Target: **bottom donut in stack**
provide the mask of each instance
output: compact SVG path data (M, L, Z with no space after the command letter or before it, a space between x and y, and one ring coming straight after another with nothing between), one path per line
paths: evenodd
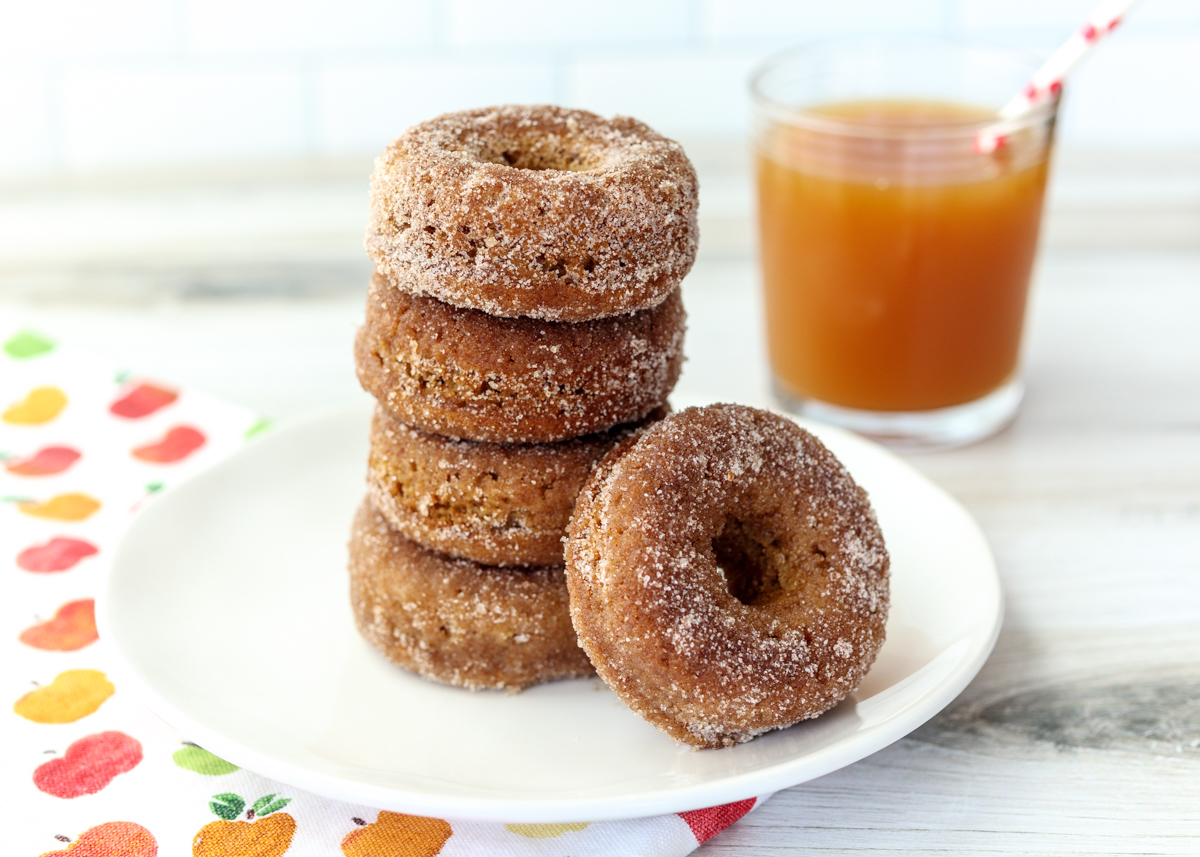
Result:
M568 595L563 567L503 568L447 557L426 549L398 533L367 498L360 506L351 533L349 566L353 609L359 632L392 662L426 678L471 689L498 688L514 691L539 682L590 675L595 671L578 643L570 618Z

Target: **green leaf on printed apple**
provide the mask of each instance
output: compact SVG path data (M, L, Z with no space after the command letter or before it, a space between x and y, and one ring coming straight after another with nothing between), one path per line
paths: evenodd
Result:
M231 793L223 793L214 796L209 805L213 813L223 820L232 821L238 818L245 806L245 801L238 795Z
M257 801L255 811L258 816L265 816L284 808L291 800L291 798L282 798L278 800L267 804L260 810L257 809ZM259 800L262 801L267 800L264 798ZM273 799L274 795L269 796Z

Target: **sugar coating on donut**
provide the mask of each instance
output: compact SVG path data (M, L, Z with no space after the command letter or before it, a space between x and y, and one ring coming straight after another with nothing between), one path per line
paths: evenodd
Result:
M579 323L558 323L526 318L500 318L395 289L377 273L371 281L364 322L355 340L356 367L361 384L400 422L449 437L500 443L537 443L558 441L639 420L664 404L682 369L686 315L677 289L657 306L631 314Z
M590 675L594 670L578 644L569 617L567 592L562 568L502 569L445 557L420 547L395 531L369 501L364 501L357 513L351 532L349 565L352 607L359 632L390 661L425 678L470 689L491 688L517 690L535 683Z
M563 565L563 541L577 495L595 464L609 449L644 423L626 424L607 431L547 444L504 444L454 440L406 426L378 407L371 425L367 489L374 505L398 531L425 547L452 556L495 566ZM647 419L661 419L667 412L662 408Z
M446 114L409 128L377 159L370 186L370 211L365 243L368 254L397 287L498 316L521 316L575 322L631 312L658 304L677 287L693 263L698 242L696 173L679 145L628 116L605 119L590 112L551 106L511 105Z
M889 600L887 551L868 498L833 455L813 436L785 417L736 405L720 405L677 413L613 449L596 468L576 503L566 548L572 617L580 642L603 679L642 717L680 742L703 747L729 746L826 711L855 689L882 646Z

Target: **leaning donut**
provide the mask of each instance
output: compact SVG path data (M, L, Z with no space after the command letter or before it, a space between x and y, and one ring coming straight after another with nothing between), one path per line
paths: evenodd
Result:
M497 688L515 690L540 682L590 675L593 669L577 643L568 613L568 599L562 568L501 569L453 559L428 551L397 533L368 501L360 506L351 533L349 565L352 607L359 632L390 661L425 678L470 689Z
M581 644L602 678L642 717L678 741L702 747L728 746L822 713L855 689L882 646L889 600L887 551L866 494L819 440L784 417L736 405L719 405L677 413L612 450L597 467L577 502L566 545L572 619Z
M405 426L378 408L372 421L367 481L370 500L398 531L425 547L450 556L494 566L560 566L564 563L563 541L576 498L597 459L644 423L630 424L552 444L505 444L458 441ZM662 419L665 409L647 419Z
M503 106L443 115L412 127L392 143L376 163L370 186L371 203L365 245L369 255L396 287L495 315L575 322L632 312L657 305L679 285L694 261L698 241L696 173L680 147L631 117L603 118L588 112L552 106Z
M355 340L356 369L361 384L400 422L448 437L502 443L538 443L558 441L641 419L665 403L682 367L685 312L677 289L656 307L627 315L574 324L549 322L526 318L500 318L392 289L378 273L372 278L364 322Z

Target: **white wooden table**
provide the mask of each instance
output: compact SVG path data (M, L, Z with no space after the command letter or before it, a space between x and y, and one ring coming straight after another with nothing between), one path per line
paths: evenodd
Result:
M990 441L957 451L911 457L913 463L963 502L978 517L996 552L1008 603L1001 640L983 672L954 705L909 737L848 768L781 794L700 849L705 855L860 854L1200 854L1200 253L1072 250L1059 247L1040 263L1027 355L1029 395L1017 423ZM301 300L201 300L113 305L0 303L56 336L138 370L215 393L280 418L361 398L353 376L349 344L361 310L361 294ZM769 401L760 339L755 268L748 256L714 256L699 262L684 291L690 312L689 362L677 391L757 404Z

